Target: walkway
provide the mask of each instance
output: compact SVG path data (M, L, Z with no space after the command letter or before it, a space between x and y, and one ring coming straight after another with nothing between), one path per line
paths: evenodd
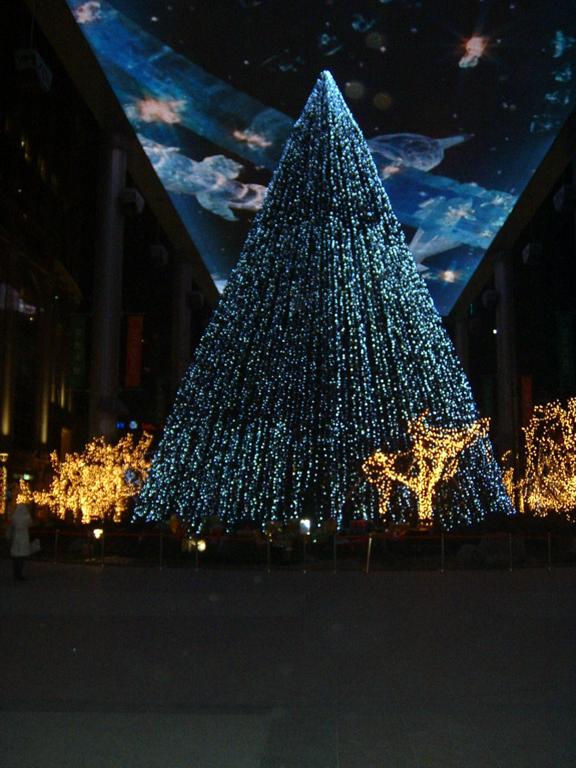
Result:
M12 584L6 560L0 578L0 707L0 765L4 768L558 768L576 765L576 569L463 572L312 573L163 570L30 563L28 583Z

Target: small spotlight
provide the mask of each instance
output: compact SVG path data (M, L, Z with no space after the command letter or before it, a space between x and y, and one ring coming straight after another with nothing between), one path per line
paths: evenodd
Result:
M497 335L498 331L498 329L497 328L493 328L492 331L493 335Z
M94 538L98 540L102 538L104 532L102 528L97 528L93 529L93 534Z
M198 551L201 552L205 551L207 547L206 541L202 539L199 539L196 544L197 548Z
M300 533L303 534L308 534L310 533L311 525L311 520L309 519L301 519L300 522Z

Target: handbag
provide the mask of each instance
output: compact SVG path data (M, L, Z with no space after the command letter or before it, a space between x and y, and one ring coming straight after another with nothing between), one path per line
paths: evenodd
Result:
M40 540L36 538L30 542L31 554L33 555L39 552L40 552L41 548Z

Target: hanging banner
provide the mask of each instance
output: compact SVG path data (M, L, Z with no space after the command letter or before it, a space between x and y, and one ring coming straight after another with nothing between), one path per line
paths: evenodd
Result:
M69 334L70 385L72 389L84 389L87 385L87 370L86 347L87 326L88 320L87 315L74 315L70 317Z
M127 319L125 379L124 384L126 388L134 388L140 386L141 379L142 357L142 342L144 319L142 315L130 315Z
M556 318L557 332L556 336L557 346L558 370L558 383L560 388L563 393L571 393L576 387L576 351L574 335L574 323L575 313L570 310L561 310L556 312Z
M520 406L521 426L524 427L529 423L533 410L533 382L531 374L520 375Z

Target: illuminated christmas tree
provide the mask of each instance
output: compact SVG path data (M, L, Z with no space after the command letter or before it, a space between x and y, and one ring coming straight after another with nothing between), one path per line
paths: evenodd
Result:
M292 133L236 267L181 386L135 512L149 519L168 518L174 512L194 526L205 516L217 514L228 525L247 518L260 523L300 516L341 519L345 508L352 514L378 516L378 493L362 473L363 462L376 451L405 451L409 446L408 425L426 410L429 425L441 428L463 428L479 419L470 388L400 230L364 139L330 74L322 73ZM436 494L434 512L447 526L476 519L488 511L512 513L488 439L483 437L464 450L455 477ZM391 518L399 520L416 515L417 501L405 486L391 500Z

